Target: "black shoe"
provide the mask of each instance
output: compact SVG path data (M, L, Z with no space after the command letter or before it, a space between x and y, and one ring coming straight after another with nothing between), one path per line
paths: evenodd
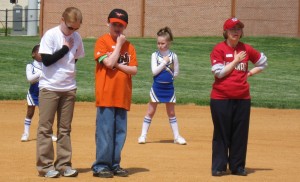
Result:
M106 178L113 178L114 174L113 172L105 168L101 170L97 173L93 173L94 178L95 177Z
M222 176L226 174L226 172L224 171L212 171L212 176Z
M247 171L243 168L238 168L236 171L232 171L232 175L246 176L247 176Z
M114 170L113 171L114 175L116 176L123 177L127 177L129 174L130 173L126 170L120 167Z

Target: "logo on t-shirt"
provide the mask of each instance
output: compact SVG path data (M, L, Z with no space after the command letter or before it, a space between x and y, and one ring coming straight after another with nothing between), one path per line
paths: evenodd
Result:
M125 54L121 55L120 56L118 62L119 64L128 65L130 61L130 55L128 55L127 51Z
M226 58L231 57L233 57L233 54L226 54Z

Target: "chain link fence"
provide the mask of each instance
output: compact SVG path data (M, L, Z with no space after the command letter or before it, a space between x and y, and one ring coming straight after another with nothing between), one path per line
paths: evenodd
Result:
M101 0L92 0L85 2L78 0L67 0L56 2L59 0L42 0L43 4L43 32L53 26L53 23L57 24L63 10L69 6L75 6L82 10L84 18L82 27L79 31L83 37L97 37L102 34L107 32L107 17L110 11L114 8L121 8L126 10L129 15L129 24L126 31L126 35L134 37L155 37L157 30L165 26L169 26L177 37L194 36L222 36L222 27L225 20L230 17L235 16L242 20L245 25L245 34L255 36L282 36L295 37L300 36L300 19L299 4L300 0L206 0L167 0L163 1L159 0L124 0L120 1L114 0L107 1Z
M35 28L39 29L38 28L39 22L39 17L40 9L30 9L29 10L28 5L24 6L24 7L18 4L16 4L8 6L7 3L5 5L8 7L4 9L0 9L0 36L17 35L27 35L28 29L28 25L33 22L35 23ZM32 17L32 14L38 15L36 17Z
M12 10L7 10L9 9L1 10L0 8L0 35L3 36L3 35L8 36L6 35L10 34L11 30L11 25L13 21L12 20Z
M82 37L97 37L107 32L107 17L110 11L115 8L121 8L126 10L129 15L129 24L125 32L127 36L136 37L155 37L157 30L165 26L169 26L176 37L195 36L221 36L223 23L228 18L234 16L242 20L245 25L244 34L254 36L275 36L300 37L300 0L205 0L167 0L163 1L159 0L112 0L108 1L102 0L91 0L87 1L77 0L41 0L41 10L40 33L42 34L47 30L59 24L62 13L66 7L75 6L81 10L84 18L83 23L79 31ZM13 27L8 25L13 22L13 10L8 10L7 21L6 19L5 10L0 10L0 35L4 34L5 27ZM26 20L24 20L22 26L24 31L26 28Z
M245 24L244 33L247 35L258 36L275 36L300 37L300 0L236 0L236 14Z

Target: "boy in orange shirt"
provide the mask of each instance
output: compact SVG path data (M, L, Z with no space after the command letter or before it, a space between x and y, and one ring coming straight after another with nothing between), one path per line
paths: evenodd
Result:
M96 161L92 164L93 174L94 177L110 178L114 176L120 176L124 177L128 176L128 171L120 167L121 156L121 152L124 145L127 133L127 113L130 109L132 90L132 75L136 75L138 63L136 57L135 47L128 41L123 33L127 26L128 22L128 16L127 12L121 9L114 9L109 14L108 19L109 33L102 36L96 41L94 52L94 57L96 62L95 77L95 89L97 113L96 118Z

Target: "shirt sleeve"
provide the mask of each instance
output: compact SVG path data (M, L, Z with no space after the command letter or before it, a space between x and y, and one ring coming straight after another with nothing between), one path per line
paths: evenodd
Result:
M219 47L215 47L211 53L210 57L211 61L211 65L214 66L216 64L224 64L225 60L224 61L224 57L221 50L219 49L217 48Z
M94 58L97 62L99 58L103 56L106 56L108 51L107 46L106 47L105 42L103 38L99 38L96 42L94 52Z
M33 66L31 64L27 64L26 69L26 75L28 82L30 82L32 84L38 82L41 74L41 71L36 69L34 70Z
M259 60L261 56L260 52L256 50L251 46L248 47L249 60L254 64Z
M85 55L84 47L81 36L78 34L77 35L79 43L78 47L76 51L75 59L83 58Z
M213 50L210 56L211 60L211 64L212 66L211 70L214 75L219 78L220 78L224 77L224 73L225 63L224 56L222 55L224 55L221 50L217 48L217 45Z
M130 55L130 59L129 66L138 66L138 61L137 60L135 47L131 44L130 43L130 47L129 51Z
M61 49L57 51L52 54L46 54L42 53L41 55L42 57L42 61L43 63L46 67L51 65L55 63L60 59L66 55L69 51L69 49L65 44Z
M51 56L54 52L54 44L53 39L50 33L48 32L46 32L44 36L42 38L40 44L39 53L42 54L51 54Z
M261 69L262 70L263 70L268 66L267 59L267 57L263 54L265 53L260 53L260 59L255 63L255 67L257 67Z
M173 59L174 65L174 77L177 77L179 74L179 62L178 58L176 54L174 54L174 61Z
M151 68L153 76L155 76L161 72L166 66L166 65L165 61L162 61L161 64L158 65L157 60L157 54L155 53L153 53L151 57Z

